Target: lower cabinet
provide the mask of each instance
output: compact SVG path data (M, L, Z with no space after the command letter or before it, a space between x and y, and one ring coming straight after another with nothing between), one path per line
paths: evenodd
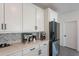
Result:
M44 43L41 44L41 43L38 45L31 48L28 48L27 50L27 48L23 50L24 57L25 56L48 56L49 55L48 50L48 42L44 42Z
M38 45L33 47L23 49L23 56L38 56L39 46Z
M34 49L36 50L32 50L27 54L25 55L27 56L38 56L38 49Z
M39 54L41 56L48 56L49 55L48 52L48 43L45 43L40 45Z

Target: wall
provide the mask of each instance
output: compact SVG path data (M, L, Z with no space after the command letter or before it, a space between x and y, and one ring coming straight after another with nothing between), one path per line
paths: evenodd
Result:
M55 18L55 21L59 20L57 19L58 15L58 13L53 10L49 8L48 7L48 11L49 15L48 14L49 18L49 21L53 21Z
M77 49L79 52L79 11L75 11L73 12L68 13L64 14L63 13L60 17L61 21L61 27L62 27L60 31L61 31L62 35L61 33L61 45L64 46L65 41L63 35L64 37L64 24L62 24L66 21L77 21Z
M61 17L58 17L58 21L60 24L60 45L63 46L63 32L62 34L63 30L63 21Z

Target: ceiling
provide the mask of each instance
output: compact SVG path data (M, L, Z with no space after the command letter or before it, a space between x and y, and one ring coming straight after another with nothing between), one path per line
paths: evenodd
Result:
M60 14L67 13L75 11L78 11L79 9L79 3L33 3L36 5L42 8L48 8L48 7L52 9Z

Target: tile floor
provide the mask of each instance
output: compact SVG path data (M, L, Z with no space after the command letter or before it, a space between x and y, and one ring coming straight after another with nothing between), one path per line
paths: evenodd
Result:
M79 56L79 52L78 52L74 49L73 49L66 47L62 47L61 45L60 50L59 56Z

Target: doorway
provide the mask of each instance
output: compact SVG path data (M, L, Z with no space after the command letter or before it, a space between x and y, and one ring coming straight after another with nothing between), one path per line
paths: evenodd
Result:
M73 49L77 49L77 22L75 21L71 21L67 22L64 22L64 27L65 25L64 30L64 35L65 41L64 39L65 43L65 46Z

